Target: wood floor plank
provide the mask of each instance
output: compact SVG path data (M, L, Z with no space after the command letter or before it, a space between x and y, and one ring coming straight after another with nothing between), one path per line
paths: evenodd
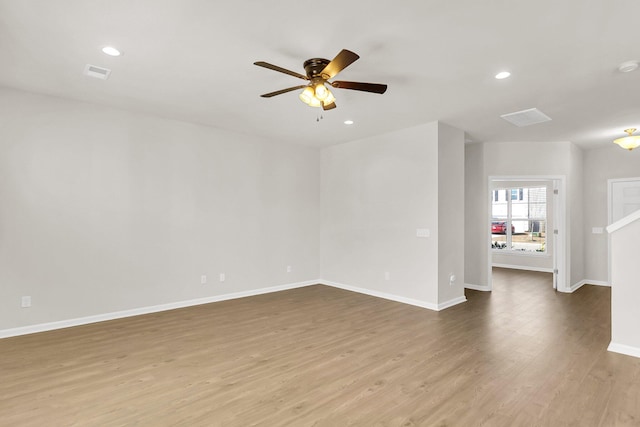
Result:
M495 268L493 293L467 291L467 303L437 312L320 285L276 293L0 340L0 426L27 426L369 426L640 426L640 359L606 352L610 337L610 289L587 285L570 295L554 292L549 274Z

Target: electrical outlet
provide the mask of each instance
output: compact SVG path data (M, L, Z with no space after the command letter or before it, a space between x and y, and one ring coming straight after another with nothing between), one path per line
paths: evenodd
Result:
M21 306L22 308L26 308L31 307L31 296L22 296L21 301Z
M287 266L286 268L286 272L289 273L293 272L292 271L292 267L291 266Z
M390 280L390 271L389 273L388 271L384 273L385 280Z
M201 275L201 280L200 280L203 285L207 283L207 276L205 275Z
M219 277L219 281L222 282L224 282L226 277L225 278L225 274L224 273L220 273Z
M453 285L456 279L456 276L453 274L451 274L450 277L450 286L454 286Z

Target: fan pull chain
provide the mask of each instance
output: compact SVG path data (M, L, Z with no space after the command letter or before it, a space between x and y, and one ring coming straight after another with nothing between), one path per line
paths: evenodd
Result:
M323 120L323 116L322 114L319 116L317 116L316 121L319 122L321 120Z

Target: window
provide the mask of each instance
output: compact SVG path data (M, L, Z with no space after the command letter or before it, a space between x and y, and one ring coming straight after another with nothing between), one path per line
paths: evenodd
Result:
M524 193L524 189L522 188L518 188L520 189L510 189L511 199L512 200L523 200Z
M497 194L502 190L495 190L492 199L492 218L491 222L492 242L492 249L509 252L546 253L547 200L547 187L538 187L510 188L504 190L506 196L505 200L499 200Z

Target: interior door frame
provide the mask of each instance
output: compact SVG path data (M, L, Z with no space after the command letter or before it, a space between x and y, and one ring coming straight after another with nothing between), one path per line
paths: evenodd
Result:
M552 182L553 194L553 211L554 230L552 236L554 242L553 261L553 287L558 291L567 293L571 293L571 287L569 283L568 268L569 250L567 244L567 213L566 176L562 175L514 175L500 176L494 175L488 177L487 186L487 195L490 195L495 181L539 181ZM488 291L492 291L492 263L493 251L489 249L487 259L487 275L486 282L488 285ZM489 248L491 241L491 227L487 226L485 229L486 241ZM487 203L487 219L492 218L492 207L491 203ZM489 220L484 222L490 224Z

